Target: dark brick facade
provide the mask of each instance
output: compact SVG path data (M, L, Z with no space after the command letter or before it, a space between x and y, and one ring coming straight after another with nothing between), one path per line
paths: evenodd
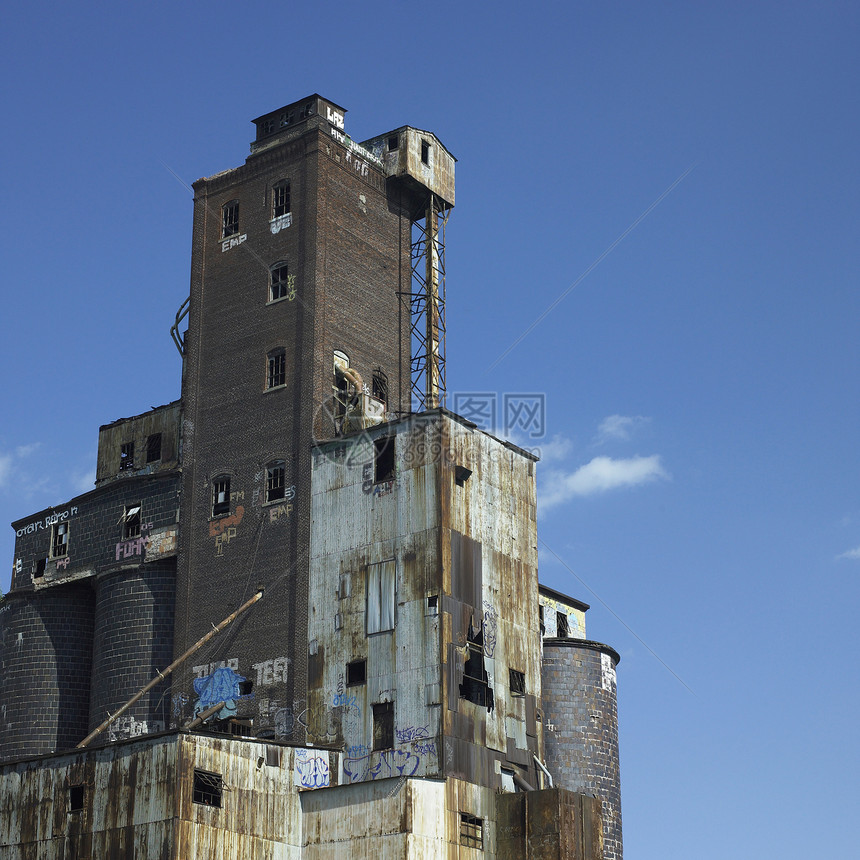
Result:
M600 798L603 804L604 860L622 860L622 841L617 704L615 669L620 658L614 650L605 645L584 640L568 639L545 639L542 675L546 764L561 787Z

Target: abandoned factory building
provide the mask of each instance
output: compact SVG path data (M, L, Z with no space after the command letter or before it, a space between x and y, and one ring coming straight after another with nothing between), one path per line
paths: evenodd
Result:
M0 858L451 858L622 858L616 688L617 652L586 637L586 604L538 584L535 456L445 409L445 230L454 202L455 159L434 133L405 125L359 144L347 136L343 108L315 94L260 117L246 163L195 183L190 295L178 311L171 335L182 357L182 396L165 406L100 427L95 488L80 496L17 521L12 587L0 606L2 693L0 720Z

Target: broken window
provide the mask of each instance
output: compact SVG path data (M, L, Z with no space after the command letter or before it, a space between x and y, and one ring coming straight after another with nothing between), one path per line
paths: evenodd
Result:
M285 349L278 349L269 353L267 357L267 390L285 385L286 364Z
M346 686L359 686L366 683L366 660L362 659L348 663L346 673Z
M146 462L149 463L157 461L161 459L162 438L162 433L156 433L148 436L147 441L147 445Z
M306 104L302 110L301 113L302 118L307 118L313 116L316 112L316 107L315 102L311 101Z
M395 626L395 615L396 567L394 559L387 561L368 565L367 590L367 610L366 631L368 635L382 631L393 630Z
M223 781L222 775L195 769L193 787L193 802L204 805L221 808L222 803Z
M557 637L561 638L565 638L569 636L569 628L568 617L565 613L557 612Z
M42 558L35 561L33 568L33 578L39 578L44 577L47 560L48 559Z
M230 477L227 475L220 475L213 480L213 497L212 516L219 516L230 513Z
M389 387L387 375L379 367L373 372L372 381L372 396L382 401L387 404L389 396Z
M63 523L55 523L52 527L52 543L51 556L55 558L68 555L69 523L61 522Z
M226 238L238 234L239 230L239 200L232 200L222 206L222 238Z
M121 444L120 458L120 471L130 470L134 468L134 442L132 441Z
M485 668L484 658L483 635L482 629L477 630L470 624L463 680L460 686L460 697L486 708L491 711L494 706L494 699L493 692L489 685L489 678Z
M481 850L483 850L483 819L461 811L460 816L460 844Z
M392 749L394 745L394 706L393 702L373 704L373 751Z
M285 465L284 461L273 461L267 465L266 471L267 475L266 492L266 502L271 502L284 499L285 495Z
M291 209L290 202L290 183L287 181L281 181L273 187L273 218L277 218L290 213Z
M85 787L82 783L77 785L70 785L68 788L68 812L82 811L84 807Z
M502 768L500 769L501 783L501 790L504 792L512 793L516 792L516 786L514 780L514 771L510 769Z
M523 672L513 669L509 669L509 683L511 695L515 697L523 697L525 694L525 676Z
M421 159L422 163L429 165L430 143L425 140L421 140Z
M124 540L135 538L140 536L141 530L141 503L133 505L125 506L123 515L121 521L123 525L122 534Z
M275 301L279 299L284 298L288 295L288 264L285 262L281 262L272 267L270 275L270 301Z
M294 114L291 110L290 112L283 112L280 116L279 124L281 128L289 126L293 122Z
M275 122L273 118L270 118L263 121L262 126L262 134L267 135L273 133L275 129Z
M378 483L394 479L395 475L395 448L393 436L384 436L374 441L374 483Z

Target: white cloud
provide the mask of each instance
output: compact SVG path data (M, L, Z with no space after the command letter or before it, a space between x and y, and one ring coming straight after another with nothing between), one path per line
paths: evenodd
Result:
M860 560L860 547L857 547L846 551L842 553L835 558L840 559Z
M555 435L550 441L540 445L537 451L543 464L561 461L565 459L570 453L572 448L572 444L571 440L560 435Z
M0 487L6 486L9 474L11 470L12 460L13 459L11 455L0 455Z
M75 495L87 492L93 488L95 484L96 474L95 469L92 468L84 472L71 475L71 482Z
M39 448L41 443L37 442L26 445L18 446L15 451L16 456L21 459L26 457Z
M625 441L630 439L633 432L637 427L649 422L650 418L642 416L626 416L615 414L605 417L598 427L597 434L597 442L601 443L612 440L620 440Z
M551 472L545 476L539 495L539 504L543 511L576 497L584 497L613 490L632 487L662 479L669 479L669 475L662 466L659 454L646 457L638 456L619 460L604 456L596 457L586 464L571 473Z

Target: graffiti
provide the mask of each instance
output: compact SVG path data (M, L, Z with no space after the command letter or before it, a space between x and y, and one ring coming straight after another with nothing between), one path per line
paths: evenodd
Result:
M289 518L293 510L293 504L280 504L280 505L270 508L268 512L269 514L269 519L270 523L274 523L282 517L286 517Z
M395 777L411 776L416 773L420 764L420 759L418 755L408 750L386 750L368 754L360 757L351 757L344 760L343 768L346 781L350 783Z
M429 738L429 726L416 727L414 726L409 726L402 729L396 729L395 732L397 737L398 743L407 743L419 739Z
M276 739L281 739L292 735L295 721L294 720L292 709L288 707L275 709L273 716Z
M373 488L374 465L371 461L363 466L362 479L362 489L363 493L367 494L371 492Z
M221 243L221 247L222 253L227 251L241 244L247 240L247 234L241 234L240 236L236 236L225 240Z
M173 716L178 719L183 715L190 700L190 697L185 693L177 693L172 696L172 700Z
M78 506L72 506L61 512L50 514L45 517L44 520L37 520L30 523L20 529L16 530L16 536L21 537L26 534L31 534L38 530L43 530L55 524L66 520L74 516L78 513Z
M484 600L483 605L484 612L483 617L483 636L484 652L486 657L493 657L497 641L497 613L490 603Z
M304 728L308 738L322 743L335 741L339 733L338 727L334 721L332 713L325 704L305 708L295 720Z
M295 300L297 294L295 286L296 282L296 276L293 274L289 274L287 278L287 291L286 298L290 301Z
M361 155L361 157L382 166L382 161L372 153L354 141L345 134L332 127L330 130L333 138L338 142L348 148L348 157L354 152Z
M601 653L601 682L603 690L611 690L613 686L617 681L615 668L613 667L611 657L605 653Z
M68 567L70 560L68 556L56 562L56 570L58 571L62 569L64 570Z
M330 785L330 773L327 753L313 750L295 749L294 784L299 787L311 789L324 787Z
M123 716L115 721L109 728L108 736L111 742L121 740L132 738L151 733L159 732L164 730L165 726L162 721L153 721L149 722L141 720L137 720L132 716Z
M355 708L360 710L358 705L356 696L343 693L338 693L334 695L332 702L333 707Z
M148 544L148 539L144 534L132 539L118 542L115 547L116 557L116 561L119 561L121 557L125 559L138 555L142 556Z
M236 507L236 513L226 517L221 517L210 522L209 525L209 537L217 537L222 535L233 527L238 526L242 521L244 514L244 507L240 505ZM235 527L233 530L235 536Z
M218 669L225 668L229 668L238 673L238 658L234 658L198 665L193 667L193 672L197 678L203 678L214 673Z
M202 678L196 678L193 683L194 689L198 696L194 711L195 716L223 700L225 704L216 715L220 720L234 715L236 711L236 701L245 698L250 698L253 694L243 695L240 691L240 684L247 679L240 675L233 669L225 666L217 669L210 675Z
M344 115L338 111L334 111L328 104L326 107L326 119L337 128L342 130L344 127Z
M348 745L345 749L346 756L352 758L359 758L367 755L371 753L371 749L369 745L363 744L357 744L355 745Z
M240 500L244 500L245 494L244 489L239 491L235 491L230 493L230 499L231 503L233 503Z
M292 225L292 217L291 213L284 213L286 214L276 217L270 221L270 229L272 234L277 234L280 230L288 228Z
M437 756L437 749L435 741L420 742L412 746L413 752L419 755L424 755Z
M281 682L286 683L288 679L288 667L291 661L289 657L278 657L251 666L257 672L256 683L257 686L265 686Z

